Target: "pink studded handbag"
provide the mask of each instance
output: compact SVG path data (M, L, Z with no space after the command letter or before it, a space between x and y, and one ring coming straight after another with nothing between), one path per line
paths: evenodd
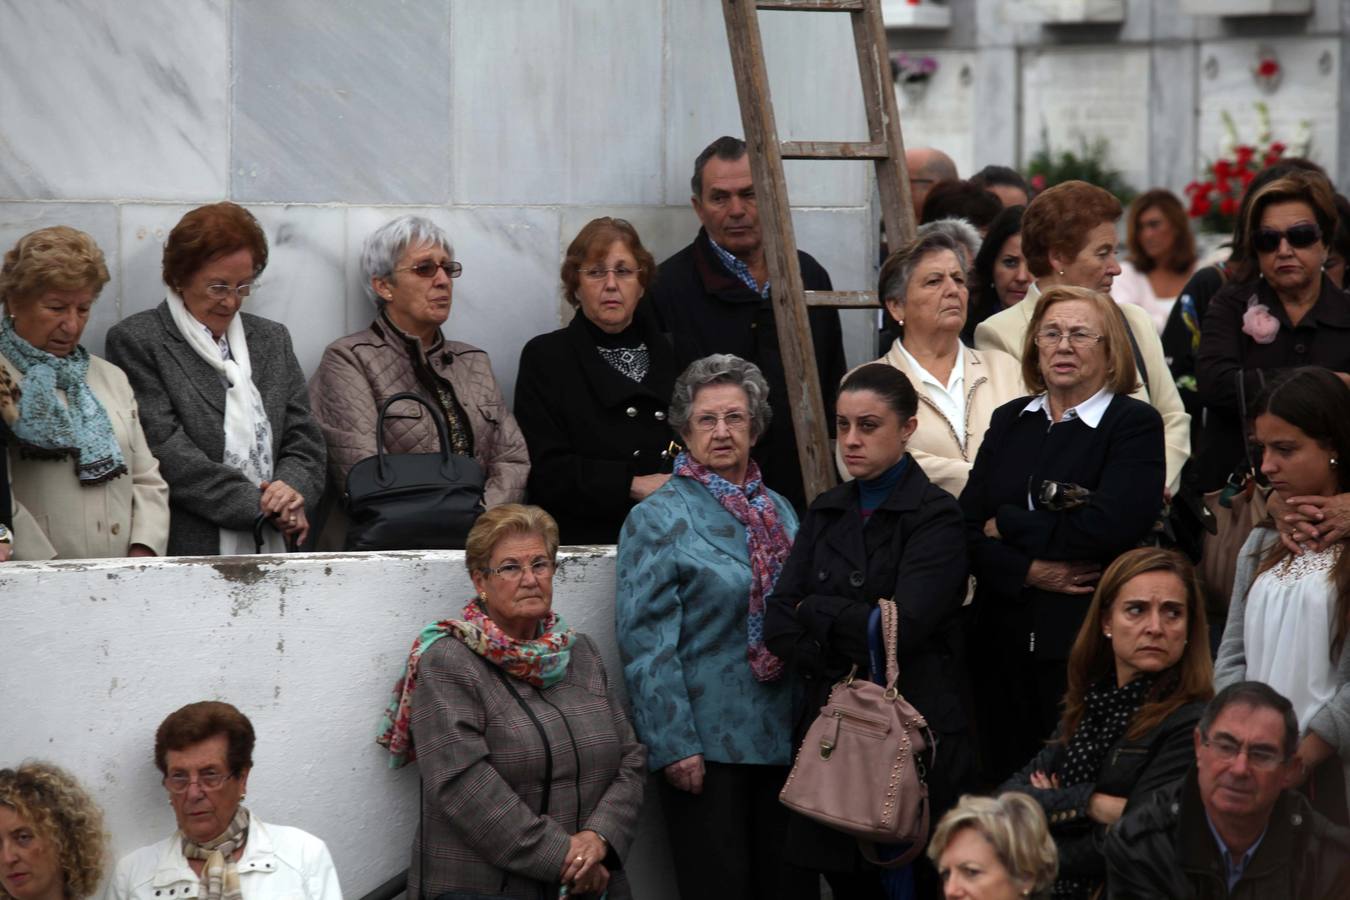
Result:
M858 675L856 664L848 677L834 686L825 705L807 732L779 798L782 803L799 813L858 839L863 856L877 865L893 869L911 862L926 846L930 824L926 774L936 742L923 716L899 694L896 653L897 609L893 599L879 600L886 658L886 688ZM881 860L876 853L874 844L910 844L909 848L893 859Z

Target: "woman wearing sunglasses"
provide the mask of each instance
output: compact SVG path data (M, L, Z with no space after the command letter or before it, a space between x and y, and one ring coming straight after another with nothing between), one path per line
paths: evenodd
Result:
M445 416L452 452L475 458L485 474L484 501L487 507L523 500L529 465L525 441L503 399L486 352L469 344L447 340L441 330L450 314L454 281L462 272L447 234L428 218L406 215L384 224L366 239L361 260L366 280L364 288L378 310L370 327L331 343L310 383L310 399L328 445L329 472L333 488L340 494L353 464L376 454L378 411L386 398L404 392L419 394ZM436 425L422 405L407 400L391 405L384 423L384 445L387 453L430 453L440 450ZM331 522L324 534L336 531Z
M578 311L566 328L532 338L521 353L514 406L527 442L531 463L529 490L531 499L548 510L558 522L564 544L613 544L630 509L669 480L674 458L668 408L676 374L673 350L661 333L644 295L657 267L630 222L604 216L586 224L569 246L560 270L564 297Z
M171 492L167 555L230 555L255 552L253 525L260 513L271 518L279 531L269 531L268 552L285 551L282 535L301 543L309 533L309 520L323 488L325 453L321 432L310 414L305 381L287 329L279 323L240 311L267 263L268 249L263 229L251 213L234 203L222 202L193 209L172 229L163 251L163 278L168 291L159 307L130 316L113 327L106 338L107 358L124 370L134 390L146 439Z
M1229 473L1238 465L1246 466L1245 440L1249 415L1241 403L1251 404L1281 370L1308 365L1324 366L1349 379L1350 367L1350 298L1323 274L1337 220L1333 190L1325 177L1298 169L1264 186L1253 195L1243 237L1243 261L1230 284L1211 301L1204 319L1196 367L1200 398L1209 410L1204 442L1196 451L1204 472Z

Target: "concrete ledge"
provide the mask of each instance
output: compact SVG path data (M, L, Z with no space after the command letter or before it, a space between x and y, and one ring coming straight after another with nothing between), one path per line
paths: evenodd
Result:
M266 820L301 827L324 838L333 854L346 895L356 899L407 866L418 811L416 767L392 772L372 736L414 636L425 623L458 612L473 591L459 551L392 553L11 563L0 565L0 766L35 757L51 760L80 776L104 807L115 856L163 838L175 828L173 816L153 762L153 733L163 716L182 704L203 699L226 699L247 713L259 733L247 804ZM572 626L591 635L603 652L612 679L623 687L613 632L614 547L564 548L555 582L555 606ZM674 897L674 883L652 789L628 868L637 897Z

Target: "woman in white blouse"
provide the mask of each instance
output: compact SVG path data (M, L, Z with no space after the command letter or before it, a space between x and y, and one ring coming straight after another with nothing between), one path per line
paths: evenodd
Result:
M1294 554L1271 529L1256 529L1243 547L1227 624L1216 662L1216 689L1241 680L1264 681L1292 701L1300 726L1298 782L1320 811L1339 824L1348 824L1346 784L1350 784L1350 618L1350 557L1342 543L1303 543ZM1299 369L1270 387L1258 401L1254 430L1262 451L1261 472L1294 512L1350 489L1350 389L1333 371L1311 367Z
M959 340L968 312L967 266L961 245L950 235L931 231L893 252L883 265L879 277L879 294L901 333L885 356L878 360L904 372L916 388L919 400L917 428L908 447L932 482L958 497L962 490L995 408L1025 393L1018 360L1000 351L972 349ZM849 478L841 463L841 475Z
M1163 332L1173 306L1196 267L1197 256L1196 245L1186 212L1178 198L1167 189L1154 189L1140 195L1132 202L1128 212L1126 242L1130 259L1120 262L1121 274L1116 277L1111 289L1112 298L1118 303L1133 303L1148 312L1159 334Z

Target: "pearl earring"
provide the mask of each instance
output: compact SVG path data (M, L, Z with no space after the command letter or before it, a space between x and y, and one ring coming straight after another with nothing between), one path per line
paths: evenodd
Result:
M1104 634L1107 639L1111 639L1113 634L1109 631L1105 631Z
M1332 468L1338 466L1338 459L1334 456L1329 459L1329 463Z

